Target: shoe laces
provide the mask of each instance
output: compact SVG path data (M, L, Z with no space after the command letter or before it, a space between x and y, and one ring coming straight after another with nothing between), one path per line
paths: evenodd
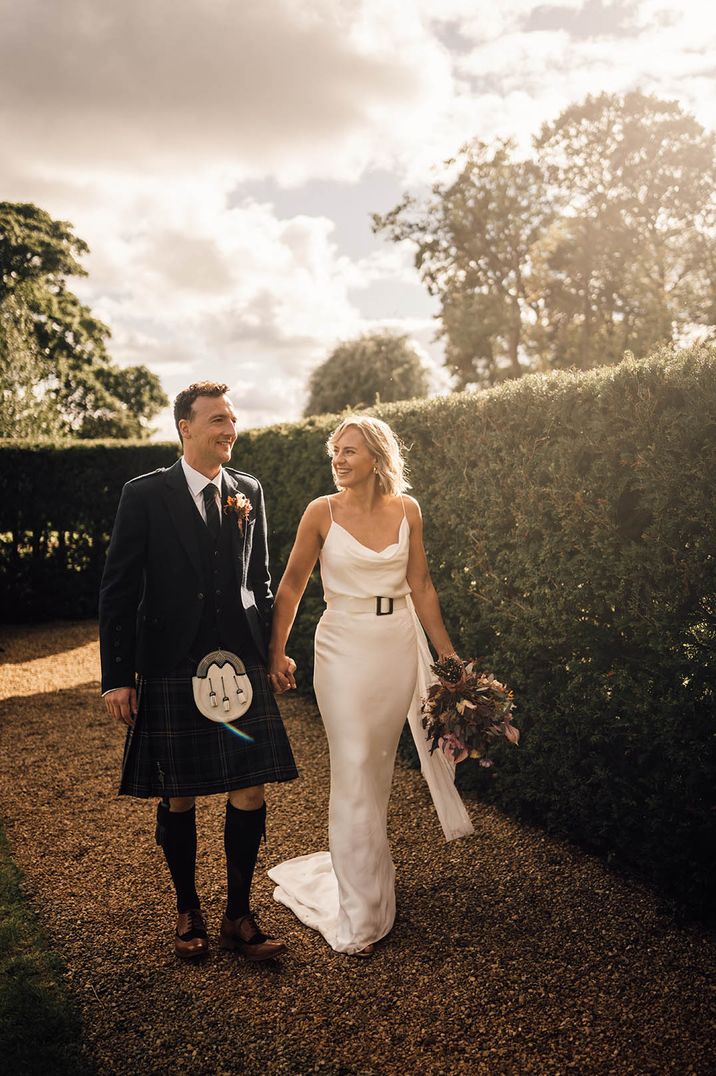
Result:
M200 909L192 909L181 914L187 918L187 927L179 936L183 939L190 937L195 934L205 933L206 928L202 913Z
M259 928L252 912L243 917L243 919L252 929L252 934L245 944L260 944L269 939L268 936L263 933Z

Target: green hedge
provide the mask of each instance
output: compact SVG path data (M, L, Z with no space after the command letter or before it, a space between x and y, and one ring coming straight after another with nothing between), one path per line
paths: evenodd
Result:
M3 595L2 620L10 622L79 616L93 616L97 614L98 590L108 543L123 483L135 476L175 462L179 453L178 444L149 445L139 442L85 442L55 447L48 444L31 445L0 440L0 585Z
M490 772L466 762L458 768L459 783L518 816L547 826L632 866L703 908L713 885L708 867L713 835L712 789L716 612L716 350L698 347L579 374L533 375L481 394L468 393L377 408L409 446L413 490L424 510L426 547L449 627L465 655L476 655L514 687L519 704L516 721L524 733L521 747L498 750L498 766ZM260 474L266 488L275 564L284 560L304 504L332 487L323 443L335 420L329 418L242 435L236 454L241 465ZM290 650L304 668L310 665L312 626L321 603L315 585L293 631Z
M486 772L467 762L458 767L459 783L520 817L545 825L638 870L702 909L707 900L713 815L708 802L713 779L714 651L716 643L716 350L696 347L580 374L533 375L487 391L377 408L409 445L413 491L423 506L427 552L449 626L464 655L477 655L516 690L521 747L498 750L496 769ZM61 451L0 449L0 469L33 493L32 509L6 484L0 514L0 531L36 527L93 537L60 588L48 567L51 592L24 600L57 612L76 613L93 606L99 561L123 480L176 458L174 446L96 446ZM328 417L241 434L234 453L234 465L259 475L266 489L274 574L278 578L305 503L332 488L324 442L336 419ZM310 668L313 625L321 607L320 588L314 580L299 616L289 648L305 671ZM28 571L9 577L5 558L2 582L27 587ZM36 578L43 560L40 549L34 558ZM59 556L52 546L46 561Z

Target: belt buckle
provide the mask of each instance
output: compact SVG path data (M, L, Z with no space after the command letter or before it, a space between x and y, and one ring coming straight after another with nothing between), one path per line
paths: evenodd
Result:
M393 611L393 607L394 599L389 597L376 596L376 616L392 615ZM385 601L388 603L388 608L383 611L382 602Z

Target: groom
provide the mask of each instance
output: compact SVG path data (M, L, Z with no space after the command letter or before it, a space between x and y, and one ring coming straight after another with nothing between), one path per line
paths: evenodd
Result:
M208 951L207 929L195 883L196 842L195 797L215 793L227 793L224 841L227 871L227 903L220 931L220 945L258 961L284 952L285 944L262 933L250 908L250 888L266 817L264 783L291 780L298 776L291 749L266 675L266 651L272 611L265 515L261 485L254 477L227 467L236 437L236 417L224 383L199 382L180 392L174 403L174 416L184 455L172 467L135 478L123 487L101 585L99 609L103 696L108 713L128 726L119 794L158 799L156 837L163 850L176 893L178 916L174 941L176 955L187 960L203 957ZM250 709L233 725L218 724L203 717L194 705L191 679L201 658L215 649L230 650L242 658L254 692Z

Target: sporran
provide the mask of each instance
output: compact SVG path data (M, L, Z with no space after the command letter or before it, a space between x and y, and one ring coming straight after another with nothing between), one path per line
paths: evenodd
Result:
M245 714L252 704L253 690L243 662L235 653L222 650L216 650L207 654L199 663L192 679L192 685L195 704L200 713L211 721L219 723L230 723L237 720Z

